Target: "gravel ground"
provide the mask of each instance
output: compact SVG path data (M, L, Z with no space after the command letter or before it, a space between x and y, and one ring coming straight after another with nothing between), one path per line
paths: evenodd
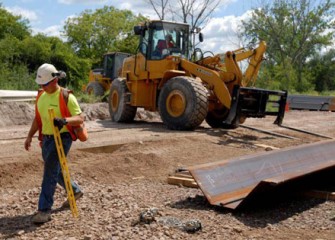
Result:
M75 143L69 157L71 177L82 186L85 195L78 201L79 219L72 218L71 211L59 208L66 197L63 189L57 188L54 208L51 221L42 225L31 224L31 218L36 210L42 175L42 165L39 149L36 145L30 153L23 150L24 137L28 131L31 117L30 105L23 104L0 106L0 112L7 117L0 119L0 124L6 122L6 127L0 127L1 156L0 161L0 239L183 239L335 239L335 202L319 199L302 197L291 193L280 198L273 196L236 211L210 205L200 189L166 184L166 178L177 168L183 166L191 166L224 158L224 159L264 151L257 143L280 148L319 141L319 138L298 133L290 134L298 139L291 140L270 136L241 128L228 132L210 129L206 125L193 132L179 132L166 130L155 116L139 113L135 124L127 125L114 124L107 120L97 120L108 116L105 105L83 107L91 120L87 123L91 139L85 143ZM305 128L335 137L334 113L314 112L292 112L287 115L286 124L300 126L303 118ZM271 121L257 119L246 123L253 126L288 134L288 131L280 130L271 125ZM188 232L183 227L192 220L200 222L202 227L200 231ZM141 220L140 216L151 211L156 208L157 212L148 224ZM8 115L12 117L11 124L7 120Z
M1 218L0 225L1 237L5 239L334 239L335 202L311 199L292 198L264 208L257 207L249 210L234 212L210 206L199 190L163 184L144 180L128 183L108 185L86 180L79 176L75 176L84 187L85 195L78 203L78 208L80 215L77 220L72 217L69 210L59 210L61 202L56 203L52 221L40 226L30 223L30 217L35 211L39 188L33 188L28 191L7 190L1 192L0 216L6 216ZM189 233L172 224L168 224L165 220L185 222L192 220L200 220L203 229L194 233ZM159 214L152 223L146 224L139 221L140 214L151 208L157 208ZM57 191L56 198L64 199L64 192Z

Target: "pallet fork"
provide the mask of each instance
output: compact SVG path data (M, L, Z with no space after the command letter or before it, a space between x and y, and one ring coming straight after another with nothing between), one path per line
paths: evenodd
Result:
M276 116L274 124L281 125L284 117L287 97L287 91L278 91L247 87L240 87L239 85L235 85L233 89L232 99L231 106L228 117L224 122L226 124L236 124L241 117L246 118L250 117L257 118L262 118L268 115ZM272 109L267 109L270 103Z

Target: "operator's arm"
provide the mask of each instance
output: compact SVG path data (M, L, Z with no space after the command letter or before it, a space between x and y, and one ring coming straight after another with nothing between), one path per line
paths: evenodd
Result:
M34 135L38 130L38 125L36 119L35 117L32 123L31 127L28 133L28 135L25 141L24 146L27 151L30 149L31 145L32 139Z

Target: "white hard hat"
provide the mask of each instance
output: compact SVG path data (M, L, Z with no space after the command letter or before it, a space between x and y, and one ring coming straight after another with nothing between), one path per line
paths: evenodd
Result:
M35 80L37 84L42 85L46 84L51 81L55 78L56 78L56 75L54 74L58 73L57 69L51 64L46 63L42 65L38 68L36 79L37 80Z

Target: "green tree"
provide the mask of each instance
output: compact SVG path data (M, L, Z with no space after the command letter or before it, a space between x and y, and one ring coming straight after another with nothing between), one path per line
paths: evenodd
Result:
M120 10L110 7L105 6L104 8L95 11L87 10L81 13L80 16L73 18L67 20L64 27L64 34L67 38L67 40L79 57L92 59L95 62L100 61L103 54L107 52L116 51L122 51L130 53L134 53L138 45L137 39L132 32L133 26L146 19L140 15L136 17L130 10Z
M20 45L20 40L13 36L8 34L4 38L0 39L0 59L1 65L2 65L7 67L12 65L17 59L20 54L20 50L18 47L19 43Z
M0 89L30 89L32 86L31 82L28 87L24 80L30 77L28 68L20 62L20 45L21 41L25 39L30 37L29 22L21 17L19 16L15 16L10 13L2 7L0 2Z
M1 2L0 4L0 39L4 38L8 35L12 36L20 40L24 39L25 37L30 36L29 24L28 20L24 19L20 16L15 16L10 13L5 9L3 8Z
M268 46L267 53L268 64L266 66L271 67L275 76L279 71L281 76L281 80L286 79L280 84L283 89L290 89L294 86L295 90L300 91L304 91L311 87L310 80L310 75L305 69L305 65L308 59L323 47L331 45L333 41L335 23L333 19L335 3L330 0L320 1L318 2L306 0L277 0L271 1L260 8L254 10L251 17L248 21L243 22L243 28L241 35L246 38L249 42L256 42L260 40L265 40Z
M331 50L324 54L318 54L316 55L309 61L307 66L313 77L313 82L315 86L315 90L319 92L328 91L334 91L335 89L335 49L331 49Z
M67 74L67 83L73 89L79 90L84 81L86 82L88 73L90 68L90 63L88 60L80 58L75 54L70 45L63 42L57 37L49 37L42 34L39 34L35 36L28 38L21 42L20 47L20 51L21 53L19 57L21 62L25 64L31 71L35 73L36 69L42 64L46 62L53 64L57 67L57 69L65 71Z

